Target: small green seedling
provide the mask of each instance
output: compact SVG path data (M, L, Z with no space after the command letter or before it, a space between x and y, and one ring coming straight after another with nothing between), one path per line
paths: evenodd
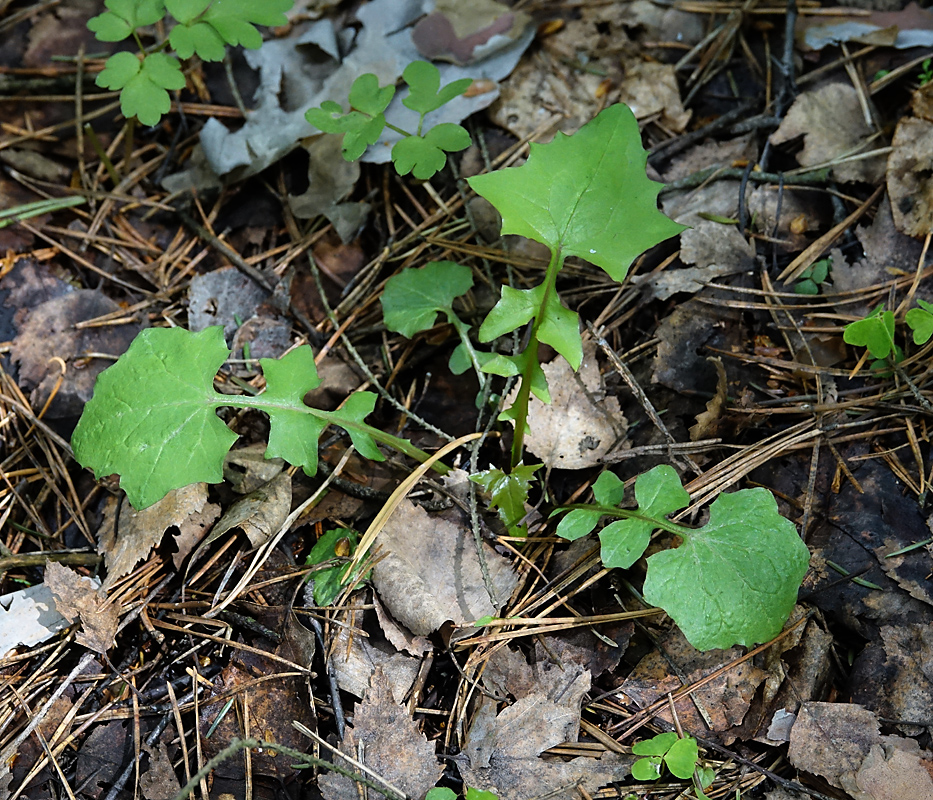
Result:
M605 471L592 487L598 504L572 506L558 525L557 534L572 541L591 532L603 517L617 518L599 532L602 560L605 567L629 568L643 555L655 530L671 532L684 541L679 547L655 553L647 559L647 572L643 590L646 601L665 610L680 627L688 641L699 650L724 649L740 644L746 646L770 640L780 632L796 602L797 592L809 564L809 552L792 523L780 515L773 495L762 487L721 494L710 506L708 523L697 530L671 522L666 516L687 506L690 499L674 469L663 464L635 479L636 509L616 508L622 499L623 485L615 475Z
M530 394L549 403L547 383L537 356L541 342L551 346L577 370L583 358L578 315L562 304L556 289L557 276L568 256L577 256L603 269L613 279L621 282L637 255L684 229L658 211L656 199L661 185L648 179L645 170L647 156L634 115L624 103L608 107L570 137L560 132L548 145L530 144L530 156L524 165L468 179L471 188L490 202L502 215L502 234L519 234L548 246L552 254L541 285L524 291L503 285L500 299L479 328L480 342L490 342L525 326L530 326L523 351L510 355L498 354L482 366L487 373L522 377L515 403L500 416L515 422L512 452L512 468L521 463Z
M444 787L436 787L428 791L425 796L425 800L456 800L457 794L451 789ZM498 795L490 792L467 787L465 796L466 800L499 800Z
M302 398L320 384L311 348L305 344L279 359L259 359L267 383L265 393L255 397L226 395L213 390L213 378L229 355L220 325L195 333L179 328L153 328L142 331L116 363L99 374L92 399L86 405L71 440L76 459L99 478L115 473L121 475L121 487L136 510L151 506L173 489L201 481L216 483L223 481L223 459L237 437L216 414L218 408L229 406L262 410L270 416L270 432L266 458L280 457L311 475L316 474L318 439L332 423L346 430L357 450L372 461L385 459L375 443L380 442L424 462L429 456L408 442L366 424L363 419L372 412L377 395L366 392L354 393L340 409L329 412L305 406Z
M449 360L449 368L453 374L459 375L473 367L482 385L486 377L482 368L494 355L475 350L469 336L470 326L459 318L452 308L454 301L472 288L473 278L470 268L448 261L430 263L420 268L408 268L393 276L387 281L380 299L386 328L412 339L417 333L428 330L436 324L438 314L442 314L455 329L460 339Z
M307 581L313 581L312 597L316 606L323 607L330 605L351 581L345 579L352 565L346 561L354 554L360 535L352 530L339 528L326 531L314 545L306 558L306 565L310 566L334 562L333 565L308 574ZM358 571L351 582L366 581L369 575L360 577Z
M794 291L799 294L812 295L816 295L820 293L822 284L827 283L831 268L831 258L828 257L815 262L801 273L797 282L794 287Z
M138 47L138 53L123 51L110 56L95 82L103 88L120 91L121 111L127 119L135 117L144 125L156 125L171 106L170 91L180 90L186 83L178 58L161 51L170 46L179 58L187 59L196 54L204 61L223 61L226 44L255 49L261 46L262 38L255 25L284 25L288 21L284 13L292 7L292 0L269 0L259 3L248 0L111 0L104 0L107 11L90 19L87 25L99 41L118 42L132 37ZM161 21L168 14L176 21L167 41L153 49L144 47L138 30Z
M458 80L440 88L440 71L429 62L417 61L407 65L402 77L410 89L402 104L420 114L416 132L406 131L387 121L384 114L395 93L395 86L380 87L376 75L369 73L359 76L353 83L348 97L350 109L346 114L340 104L331 100L305 112L307 121L326 133L343 134L342 153L347 162L361 157L368 146L376 143L386 127L404 136L392 147L391 156L397 172L402 176L411 173L419 180L429 179L445 166L448 153L463 150L471 144L470 136L463 127L454 123L441 123L423 131L426 116L466 92L472 82L471 78Z
M853 345L866 347L873 358L880 360L887 359L893 352L897 361L899 354L899 349L894 341L895 321L893 312L885 310L883 305L879 305L865 318L848 324L845 328L843 337L845 342Z
M510 535L525 538L528 534L527 524L523 521L526 515L525 505L531 484L535 479L535 473L544 465L540 464L525 465L519 464L508 474L499 469L490 469L470 476L470 480L482 486L490 498L490 505L496 508L500 519L506 526Z
M923 86L932 81L933 81L933 60L927 57L921 64L921 70L917 77L920 85Z
M905 316L905 320L912 332L914 345L925 345L933 336L933 305L918 298L916 301L919 307L910 309Z
M639 781L653 781L660 778L663 766L674 776L683 780L693 780L699 798L706 798L703 792L712 782L714 775L712 770L698 767L699 753L697 742L692 736L679 737L675 732L657 734L653 738L636 743L632 748L633 754L646 757L636 760L632 767L632 777Z

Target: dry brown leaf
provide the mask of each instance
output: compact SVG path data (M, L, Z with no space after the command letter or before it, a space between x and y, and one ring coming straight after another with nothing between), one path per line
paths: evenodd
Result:
M443 772L443 766L437 763L434 746L419 729L418 724L411 719L406 709L396 702L380 668L373 673L372 685L365 699L354 708L353 728L347 727L340 749L355 759L361 751L364 755L363 760L369 769L411 797L420 798L435 785ZM319 778L319 786L326 800L359 800L358 785L347 777L332 772ZM356 769L351 765L343 763L335 754L336 763L351 769Z
M659 114L661 125L672 132L679 133L685 129L692 115L691 111L684 109L676 76L673 65L652 61L639 60L631 61L625 65L625 73L621 82L619 100L627 104L639 120Z
M204 545L206 545L235 528L242 530L254 548L265 544L281 527L291 510L292 492L292 478L286 473L280 473L268 483L260 487L233 503L214 526Z
M134 510L128 502L110 505L105 511L105 517L98 534L98 552L104 556L108 572L103 588L110 587L121 577L131 572L138 562L148 557L151 549L160 543L165 532L171 528L178 528L175 564L177 568L197 542L203 537L219 514L220 506L207 502L207 484L197 483L171 491L157 503L141 511ZM113 520L119 506L119 520Z
M892 150L887 163L887 188L897 229L903 233L916 237L925 236L933 229L933 157L933 122L909 116L898 123L892 143Z
M437 514L432 515L407 500L402 502L389 519L376 541L384 556L373 569L373 583L382 601L393 617L417 635L430 635L448 621L460 626L496 612L485 587L473 537L465 525L455 523ZM483 549L491 578L500 603L508 599L518 580L509 561L484 544Z
M529 405L525 446L549 468L580 469L596 465L623 438L627 429L627 422L615 397L607 397L603 388L593 342L585 342L584 354L580 369L575 372L564 358L558 357L542 367L547 379L552 402L547 405L532 395ZM510 396L510 403L518 392L517 387Z
M45 583L54 594L57 611L72 623L80 621L81 628L76 636L76 641L97 653L104 654L113 644L119 621L121 607L117 603L109 602L91 579L80 575L72 570L55 562L49 562L45 569Z
M800 166L815 166L843 157L865 152L877 146L868 139L876 132L866 121L862 112L856 91L850 83L832 82L805 92L797 97L778 129L769 137L772 144L778 145L804 136L804 147L795 155ZM876 183L883 176L885 161L880 155L870 158L833 165L833 176L840 181Z
M791 732L788 759L798 768L824 777L830 784L847 792L856 800L933 800L933 779L925 766L919 746L915 741L895 736L880 736L878 720L870 711L859 705L848 703L804 703Z
M676 627L658 641L664 653L653 651L645 655L618 689L639 707L643 708L686 685L693 683L731 662L737 662L743 653L741 648L700 652L690 645ZM742 722L759 687L767 676L766 672L749 661L742 661L686 697L675 702L675 709L685 731L700 731L711 728L706 735L730 743L735 737L728 731ZM669 709L665 708L657 715L673 724L673 718ZM683 679L672 672L672 664L676 667ZM701 706L706 719L698 712L697 705Z
M466 785L492 792L503 798L529 796L528 787L533 786L535 795L558 792L549 796L568 800L580 796L572 786L579 780L583 788L593 794L603 785L623 778L629 774L633 757L606 752L599 760L581 756L568 761L540 759L541 752L562 743L577 741L582 700L590 685L590 672L574 664L567 664L563 671L556 667L539 681L538 687L497 715L495 702L484 696L479 703L464 749L469 760L459 765Z
M278 475L284 467L284 460L279 458L267 459L265 453L267 446L263 441L248 446L232 450L225 457L223 469L225 483L229 484L234 491L240 494L248 494L266 484Z
M180 788L166 744L160 740L154 746L143 742L142 747L149 757L149 769L140 776L140 794L143 800L164 800L175 795Z
M716 392L713 398L707 402L705 410L696 416L696 424L689 429L691 442L707 438L713 437L717 434L718 422L726 405L728 397L728 388L725 368L720 357L709 357L706 359L714 365L718 376Z

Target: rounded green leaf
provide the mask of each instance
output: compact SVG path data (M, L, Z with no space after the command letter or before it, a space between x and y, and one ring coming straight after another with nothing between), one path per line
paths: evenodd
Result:
M97 77L96 82L98 86L113 90L121 89L141 71L141 60L131 52L119 52L109 57L105 63L105 67Z
M159 87L168 90L179 90L185 87L185 78L179 61L175 58L162 53L153 53L146 56L142 64L141 73L153 83Z
M403 78L408 85L410 90L408 96L402 101L405 106L423 115L439 108L454 98L464 93L472 83L472 79L460 79L449 84L439 91L440 81L440 72L432 63L421 61L415 61L408 65L403 73Z
M614 473L609 470L605 470L599 476L592 486L592 490L595 498L598 504L605 507L613 507L620 504L624 496L624 482Z
M445 787L433 787L425 796L425 800L456 800L457 796L453 790Z
M674 776L683 779L690 779L693 775L699 755L697 741L691 737L677 738L664 757L664 761L667 767Z
M661 759L657 757L638 759L632 766L632 776L636 781L645 782L657 780L660 776L660 767Z
M575 255L602 268L617 281L623 280L632 261L647 249L685 229L665 216L657 209L657 197L661 185L646 178L646 155L636 119L627 106L619 104L609 107L570 137L560 132L550 144L531 144L531 153L525 165L467 179L471 187L497 207L503 218L502 233L526 236L544 244L564 256Z
M113 13L106 12L88 20L87 26L99 41L110 42L122 41L132 33L134 28L128 21Z
M466 792L466 800L499 800L499 796L492 792L469 787Z
M122 91L120 97L122 114L127 118L135 116L143 125L153 126L158 124L162 116L171 109L171 98L165 90L155 84L141 73L129 81Z
M455 299L469 291L473 284L472 272L469 268L449 261L432 262L421 268L409 268L388 279L380 299L386 328L411 339L419 332L429 329L435 324L438 313L453 315L452 304Z
M572 509L560 521L556 530L557 535L572 542L589 534L594 529L602 515L599 511L591 511L584 509Z
M864 319L853 322L846 326L843 337L845 342L853 345L866 347L874 359L886 359L894 348L894 340L895 322L893 312L882 310L883 306L879 305L871 314Z
M229 355L221 327L215 326L194 334L180 328L143 330L120 359L101 373L71 440L77 461L101 478L114 473L121 475L121 485L134 508L142 509L155 503L171 490L200 481L215 483L223 481L223 458L237 437L216 415L216 408L227 404L227 398L213 390L213 377Z
M794 606L798 590L809 564L809 552L792 523L780 515L773 495L764 488L756 488L720 495L710 508L710 521L701 529L689 533L681 547L650 555L643 591L647 601L664 609L678 625L690 643L699 650L724 649L737 644L748 646L769 640L778 634Z
M920 345L925 344L933 335L933 305L922 300L918 299L917 301L919 308L915 308L908 311L906 315L906 321L913 333L913 340L915 344Z
M677 734L673 732L665 732L648 739L635 743L632 747L633 754L638 755L663 757L678 740Z

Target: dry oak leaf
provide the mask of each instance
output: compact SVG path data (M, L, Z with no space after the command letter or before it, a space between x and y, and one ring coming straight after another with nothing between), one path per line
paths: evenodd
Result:
M373 584L390 614L416 635L428 636L449 620L459 626L497 612L485 588L473 536L464 524L458 524L438 514L430 514L407 500L402 502L386 523L377 540L382 558L373 569ZM509 599L518 579L509 561L484 543L483 550L491 579L500 604Z
M108 600L100 594L95 582L55 562L49 562L45 569L45 583L52 592L58 612L72 623L80 621L81 629L76 636L76 641L97 653L104 654L112 646L118 627L121 606Z
M403 706L396 703L381 668L377 667L373 675L371 686L366 698L355 707L353 726L346 729L341 746L342 751L356 759L359 745L363 745L366 767L409 797L420 798L435 785L443 772L443 766L437 763L434 746L424 735ZM358 786L352 779L330 772L319 779L319 786L326 800L359 800ZM351 763L341 764L341 759L335 754L335 763L352 770L356 769Z

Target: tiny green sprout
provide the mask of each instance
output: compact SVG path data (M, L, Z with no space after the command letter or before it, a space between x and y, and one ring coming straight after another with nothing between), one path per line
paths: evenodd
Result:
M345 579L351 565L346 561L354 554L360 535L352 530L339 528L326 531L317 541L306 558L306 565L310 566L335 562L330 566L310 573L305 580L314 582L312 593L315 606L325 607L331 604L344 589ZM353 581L368 580L368 574L360 578L358 569Z
M881 69L876 71L872 78L872 83L879 81L888 75L892 71L885 69Z
M933 305L920 299L917 299L918 308L914 308L909 310L906 315L905 320L912 332L914 344L919 345L926 344L933 336Z
M95 82L104 89L120 90L121 110L126 119L136 118L145 125L156 125L171 106L170 92L185 87L185 79L179 59L160 51L169 44L180 58L187 59L196 54L204 61L221 61L225 56L225 45L239 45L251 49L260 48L263 40L255 25L284 25L287 21L284 12L291 8L292 0L269 0L260 4L246 0L104 0L107 11L90 19L86 25L100 41L117 42L132 37L138 47L138 54L122 51L109 57ZM158 23L168 14L176 20L167 42L150 49L143 47L139 33L140 29Z
M848 324L845 328L843 337L845 342L853 345L866 347L873 358L879 360L887 359L892 352L897 356L898 349L894 340L895 322L893 312L885 310L883 305L879 305L866 317Z
M655 780L660 777L662 766L666 766L673 775L682 779L692 779L699 756L697 741L693 738L688 736L681 738L674 732L657 734L653 738L636 743L632 748L633 754L646 757L638 760L632 765L632 775L636 780L643 781Z
M523 538L528 536L527 524L523 521L526 515L525 505L531 484L535 479L535 472L543 466L542 464L524 465L520 464L507 474L501 469L491 469L470 476L470 480L482 486L490 497L490 504L498 510L498 515L508 530L510 535Z
M399 175L413 174L419 180L430 179L446 165L447 153L463 150L471 144L470 136L462 126L452 123L441 123L423 132L426 116L466 92L472 79L462 79L440 87L440 71L429 62L417 61L408 65L402 75L409 88L408 94L402 101L403 105L420 114L416 132L406 131L387 121L384 113L395 94L395 86L380 87L376 76L370 73L363 74L354 81L348 97L350 110L345 114L340 104L332 100L326 101L319 107L308 110L305 115L309 123L326 133L343 134L342 153L347 162L361 157L369 145L376 144L386 126L403 136L393 147L391 157Z
M825 283L828 279L831 267L831 258L827 257L819 260L812 264L800 274L798 282L794 286L795 292L799 294L816 295L820 292L821 285Z
M451 789L444 787L434 787L425 796L425 800L456 800L457 794ZM498 795L488 791L467 787L465 796L466 800L499 800Z
M921 64L921 70L917 77L921 87L933 80L933 59L927 58Z

